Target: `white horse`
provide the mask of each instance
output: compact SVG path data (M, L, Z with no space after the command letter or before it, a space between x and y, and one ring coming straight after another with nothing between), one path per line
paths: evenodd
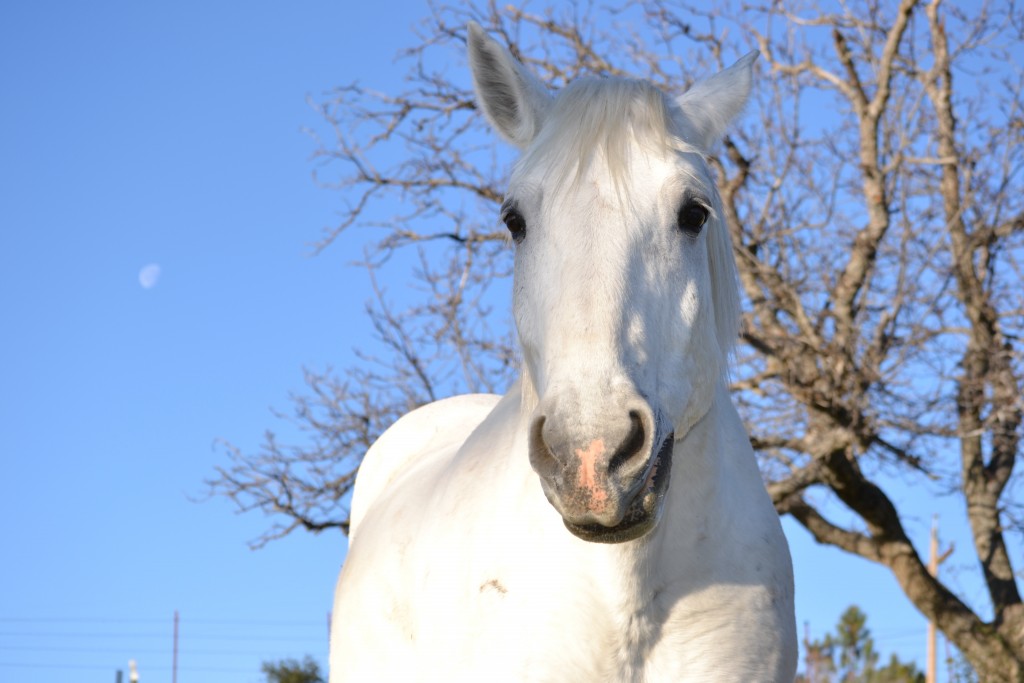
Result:
M496 131L522 150L501 213L515 246L513 309L524 360L521 378L505 396L465 395L430 404L399 419L368 452L355 487L349 552L339 579L334 608L330 663L331 683L384 681L721 682L793 681L796 661L792 574L788 547L724 380L739 313L735 265L718 195L703 154L743 106L749 92L755 52L673 101L647 82L618 79L579 79L555 95L478 26L470 24L468 50L479 105Z

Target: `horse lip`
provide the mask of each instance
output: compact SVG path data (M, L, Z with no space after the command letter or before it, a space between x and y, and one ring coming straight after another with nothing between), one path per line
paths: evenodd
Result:
M674 433L669 433L663 441L656 456L652 459L647 472L625 513L623 520L614 526L608 527L597 523L577 524L569 522L563 518L563 523L570 532L585 541L604 543L620 543L640 538L652 530L657 523L667 490L671 472L672 460L672 450L674 446Z

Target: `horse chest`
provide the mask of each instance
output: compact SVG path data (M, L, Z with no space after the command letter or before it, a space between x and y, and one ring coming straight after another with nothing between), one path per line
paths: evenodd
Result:
M462 615L461 624L438 630L431 614L424 613L419 621L425 650L456 654L448 662L459 675L471 671L482 680L551 681L581 680L596 681L643 681L644 656L651 651L650 638L656 630L653 620L641 614L623 618L608 605L608 587L581 579L576 583L549 577L545 580L526 574L507 570L480 573L460 580L461 586L442 588L438 594L425 601L422 594L417 597L419 608L433 614L444 610Z
M764 648L751 638L748 626L763 634L777 628L771 608L763 601L765 609L750 609L750 595L733 603L745 605L741 614L734 609L729 597L714 591L682 599L671 591L635 603L632 609L616 607L623 587L603 585L592 580L536 582L536 577L509 572L492 571L458 579L460 586L438 586L437 594L411 596L406 608L417 611L414 655L429 671L446 672L459 680L542 681L596 681L650 683L669 681L777 681L771 648Z
M564 543L555 542L550 534L567 535L559 520L526 520L501 514L506 507L496 504L471 519L462 518L460 524L423 522L408 503L390 508L387 541L375 546L374 557L351 555L348 569L354 576L370 571L375 591L356 594L346 610L364 620L344 641L353 644L348 656L363 658L367 650L388 641L388 656L375 660L383 680L396 680L411 672L417 680L613 681L643 680L639 663L648 651L654 620L639 612L623 617L623 590L610 568L601 566L600 547L585 547L582 555L567 550ZM423 671L436 672L437 678L423 678ZM371 614L375 623L366 623Z

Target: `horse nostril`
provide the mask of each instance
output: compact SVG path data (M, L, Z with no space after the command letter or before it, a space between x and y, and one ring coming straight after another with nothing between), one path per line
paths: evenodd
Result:
M628 465L635 456L645 456L644 449L646 441L646 434L643 420L639 412L632 409L629 413L630 423L630 430L621 444L609 460L608 469L610 473L615 473Z
M555 476L560 468L555 456L544 438L543 431L546 418L542 414L534 420L530 429L528 450L531 464L537 473L544 478Z

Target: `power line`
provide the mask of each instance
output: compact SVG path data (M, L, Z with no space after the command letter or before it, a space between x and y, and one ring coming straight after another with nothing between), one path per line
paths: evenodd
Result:
M0 616L0 623L49 624L67 623L72 624L170 624L174 618L124 618L108 616ZM299 626L318 627L323 624L318 620L255 620L255 618L189 618L181 623L194 624L236 626L242 625L263 626Z
M107 638L168 639L168 633L95 633L91 632L55 633L37 632L39 633L0 633L0 637L27 638L41 637L52 638ZM295 642L311 642L324 640L321 635L299 636L290 635L286 636L272 634L256 635L237 635L189 634L182 640L195 641L272 641Z
M118 648L62 647L58 646L12 646L0 645L0 651L27 652L76 653L117 654L127 652L142 654L154 654L167 655L167 648L139 648L126 646ZM183 650L184 654L190 656L195 655L199 656L216 655L265 655L275 651L271 649L251 650L233 650L219 648L215 650L199 650L193 649Z
M79 618L67 617L0 617L0 622L41 623L67 622L76 623L165 623L171 620L164 618L160 619L116 618L105 617L103 618L83 617Z
M58 669L65 670L73 669L82 670L110 670L110 666L104 665L45 664L13 662L0 662L0 668ZM199 673L203 672L210 673L252 673L253 669L245 668L217 667L179 667L180 671ZM171 671L171 666L146 666L145 671Z
M70 670L91 671L109 670L111 665L93 663L73 664L73 660L95 662L126 654L143 655L165 664L144 667L149 671L213 674L220 673L253 673L255 669L216 665L220 663L234 664L249 658L264 658L301 649L322 652L321 620L303 619L280 619L208 618L181 619L183 647L180 654L198 666L178 666L174 659L168 660L168 651L155 643L177 635L177 612L173 619L161 618L102 616L0 616L0 652L18 658L35 659L34 653L41 653L43 658L58 661L0 661L0 669ZM248 643L261 649L225 649L215 643ZM113 641L96 648L86 644L97 639ZM131 643L147 643L144 648L133 647ZM201 649L191 649L190 644L199 644ZM126 643L119 647L110 647L117 642ZM192 632L192 627L198 627L198 632Z
M20 668L43 669L74 669L97 670L101 670L110 671L110 665L87 665L47 664L13 662L0 662L0 668Z

